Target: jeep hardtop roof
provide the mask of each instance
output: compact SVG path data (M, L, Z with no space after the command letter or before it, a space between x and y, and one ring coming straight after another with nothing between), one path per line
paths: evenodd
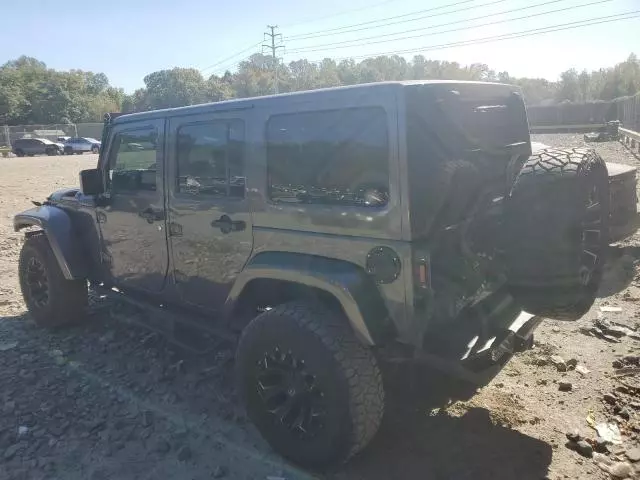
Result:
M111 121L113 125L135 121L140 121L176 115L185 115L201 113L204 109L209 111L213 106L215 110L226 110L230 108L239 109L246 109L258 106L263 106L275 101L280 101L285 98L294 100L301 97L320 96L333 92L381 91L388 90L394 90L409 86L431 86L454 85L477 85L487 89L487 86L500 87L514 91L520 91L519 87L507 84L488 82L449 80L415 80L411 81L389 81L309 90L257 97L228 100L188 106L125 114L120 114Z

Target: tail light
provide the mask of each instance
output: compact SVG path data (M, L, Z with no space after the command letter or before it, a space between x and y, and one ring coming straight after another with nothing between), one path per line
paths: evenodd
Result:
M430 288L430 273L429 264L428 260L426 256L421 256L414 261L415 280L415 284L417 288L422 289L426 289Z

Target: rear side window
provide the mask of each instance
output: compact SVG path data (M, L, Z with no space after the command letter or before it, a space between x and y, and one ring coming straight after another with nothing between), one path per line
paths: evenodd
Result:
M385 206L389 197L388 139L387 116L383 108L376 107L344 109L296 113L272 116L267 123L267 149L268 189L271 200L278 203L335 204L352 206L375 207Z
M109 166L109 174L111 185L111 190L115 192L132 192L146 190L156 190L157 131L151 127L142 129L120 132L115 135L110 149Z
M178 166L177 191L184 194L242 198L245 194L245 180L243 171L244 141L244 123L240 120L223 120L210 122L185 125L180 127L177 132L177 156Z

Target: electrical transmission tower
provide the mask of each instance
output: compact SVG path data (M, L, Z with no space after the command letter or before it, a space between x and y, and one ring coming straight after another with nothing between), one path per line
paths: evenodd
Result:
M278 85L278 64L279 60L276 53L279 48L284 48L282 37L282 35L274 32L279 27L276 25L268 25L267 27L271 32L264 32L264 40L270 40L270 44L263 44L263 54L265 49L271 50L274 72L274 93L278 93L279 90Z

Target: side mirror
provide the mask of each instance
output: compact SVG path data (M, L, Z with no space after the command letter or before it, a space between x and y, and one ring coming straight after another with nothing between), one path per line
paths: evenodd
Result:
M80 171L80 187L83 194L87 195L91 195L95 196L104 193L104 181L102 171L99 169L88 169Z

